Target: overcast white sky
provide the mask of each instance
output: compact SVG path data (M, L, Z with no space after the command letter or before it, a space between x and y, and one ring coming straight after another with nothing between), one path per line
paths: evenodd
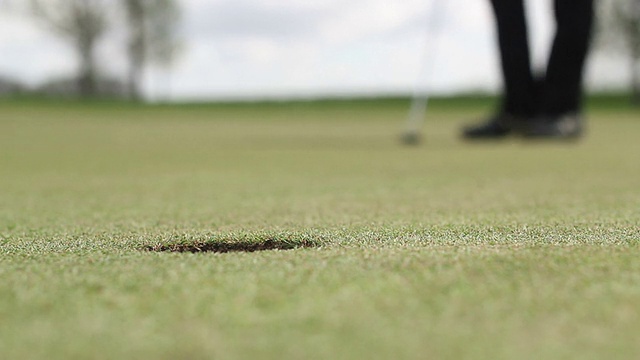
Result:
M440 93L480 90L497 90L500 83L494 40L492 18L487 0L209 0L181 0L184 12L182 31L185 40L184 49L174 67L169 71L157 69L147 73L146 92L152 97L167 96L177 100L238 97L277 97L349 94L407 93L417 84L422 88L430 88ZM76 64L69 46L27 18L3 9L0 15L0 75L12 77L33 85L52 77L73 73ZM534 52L537 64L542 63L546 55L552 28L549 0L531 0L529 4ZM621 82L627 76L621 63L598 56L591 59L588 77L590 86L607 86ZM101 67L114 75L124 74L125 62L115 34L102 43L100 50ZM430 58L433 62L431 76L420 77L421 68ZM437 7L440 3L437 26L429 29L430 16ZM434 33L440 34L434 44ZM425 56L425 49L433 49Z

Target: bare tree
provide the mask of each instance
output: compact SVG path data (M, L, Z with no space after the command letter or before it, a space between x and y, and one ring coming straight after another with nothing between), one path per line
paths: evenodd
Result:
M129 93L134 100L141 100L141 86L144 68L151 64L166 66L170 65L174 59L179 47L179 42L177 31L181 15L177 1L173 0L122 0L126 14L129 41L127 48L129 63L129 73L128 77Z
M101 37L105 35L108 26L107 7L105 0L31 0L32 11L48 28L68 40L74 48L79 61L78 88L83 97L95 96L97 92L97 66L95 56L96 48Z
M606 48L620 50L628 57L630 69L630 86L632 93L632 99L635 104L640 105L640 0L610 0L608 1L603 1L603 7L601 13L601 42Z

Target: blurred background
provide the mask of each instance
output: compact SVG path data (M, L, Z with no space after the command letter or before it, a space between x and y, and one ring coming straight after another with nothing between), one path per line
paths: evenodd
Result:
M153 102L183 102L246 99L274 99L410 95L416 86L430 89L440 95L495 93L501 88L492 16L487 0L408 0L393 2L382 0L158 0L0 0L0 96L39 96L69 98L116 98ZM598 3L599 24L587 77L589 91L628 92L637 103L640 96L640 0L603 0ZM528 1L533 52L537 66L544 63L553 31L552 1ZM433 61L433 77L419 78L426 60ZM429 18L438 10L439 27L429 27Z

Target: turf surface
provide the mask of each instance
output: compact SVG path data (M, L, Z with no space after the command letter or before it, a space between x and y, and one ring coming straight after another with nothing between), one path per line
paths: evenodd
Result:
M589 136L579 143L507 141L488 144L465 144L455 137L460 122L483 115L491 106L484 101L434 103L427 124L425 145L413 149L399 146L397 135L408 104L401 101L223 105L159 106L155 107L18 101L0 104L0 359L242 358L382 358L532 358L640 358L640 117L637 112L604 102L590 108Z

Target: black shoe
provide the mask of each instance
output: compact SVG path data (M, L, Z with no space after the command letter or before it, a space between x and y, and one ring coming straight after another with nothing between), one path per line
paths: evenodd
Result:
M519 131L523 137L533 139L561 139L571 140L580 138L584 131L583 121L580 115L576 114L564 114L557 116L548 116L536 118L529 122L521 129Z
M513 116L505 114L500 114L480 124L465 127L462 131L462 137L467 140L485 140L500 139L505 137L511 133L513 124L517 120Z

